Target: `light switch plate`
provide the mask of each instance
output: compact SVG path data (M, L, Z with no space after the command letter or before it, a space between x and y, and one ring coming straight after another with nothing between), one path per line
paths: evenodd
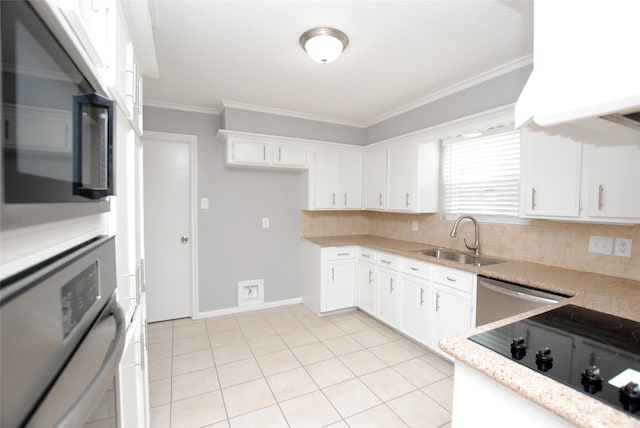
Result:
M203 210L205 210L209 209L209 199L207 198L201 198L200 204L200 208Z
M268 218L262 218L262 228L266 229L270 227L270 219Z
M606 237L591 235L590 237L588 251L592 253L607 255L612 255L613 237Z

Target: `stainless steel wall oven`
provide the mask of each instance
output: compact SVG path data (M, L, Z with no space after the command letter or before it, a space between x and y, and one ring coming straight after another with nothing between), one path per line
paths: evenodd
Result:
M87 423L99 421L100 426L117 426L117 415L114 379L125 345L125 315L115 298L116 278L114 237L98 237L20 274L0 281L0 427L34 426L83 426Z
M106 97L91 69L51 11L47 2L20 1L0 1L1 56L2 60L1 86L2 96L0 132L2 173L0 179L2 198L0 223L3 230L100 213L110 210L107 196L113 194L113 166L114 102Z

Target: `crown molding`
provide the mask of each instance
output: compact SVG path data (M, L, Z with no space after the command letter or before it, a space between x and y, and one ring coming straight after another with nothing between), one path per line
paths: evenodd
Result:
M393 110L384 114L373 118L365 123L365 127L371 126L391 118L416 109L433 102L492 79L531 64L533 63L533 55L531 54L507 63L485 72L465 80L457 83L411 103Z
M227 100L221 100L222 108L232 108L270 114L310 120L360 128L364 128L366 124L362 122L342 119L319 115L310 114L288 110L238 102Z
M200 113L220 115L221 113L221 108L213 108L198 106L175 103L167 102L162 101L153 99L145 98L143 103L144 107L151 107L167 109Z

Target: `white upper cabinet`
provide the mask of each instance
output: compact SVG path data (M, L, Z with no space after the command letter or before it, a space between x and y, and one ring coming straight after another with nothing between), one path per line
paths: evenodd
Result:
M557 217L577 218L580 214L580 188L582 157L582 145L570 139L557 136L550 136L541 132L534 132L524 129L522 133L521 144L521 209L523 216L536 218Z
M570 1L535 1L534 6L534 70L516 106L516 126L530 119L543 127L619 112L626 113L640 110L640 57L638 53L640 2L632 0L588 1L574 0Z
M580 143L571 139L523 129L521 168L521 212L523 217L557 219L597 223L620 223L629 224L640 223L640 192L637 187L640 182L640 145L597 145Z
M589 167L588 201L588 215L595 218L610 219L619 219L623 222L640 223L640 146L600 146L586 145L585 150L585 164Z
M226 164L236 166L249 166L288 169L303 169L307 167L307 146L303 142L293 141L288 141L283 137L271 136L239 132L227 131L221 131L218 135L224 137L226 144Z
M387 168L387 153L386 149L367 149L365 151L365 184L366 188L365 195L365 208L373 210L382 210L386 208L387 188L386 174Z
M308 170L309 192L308 208L314 210L362 209L362 154L361 150L348 151L330 147L313 149L312 162Z
M391 143L365 149L365 176L366 196L365 205L366 209L424 213L437 212L439 204L439 143L436 141L424 143L407 140L397 140Z

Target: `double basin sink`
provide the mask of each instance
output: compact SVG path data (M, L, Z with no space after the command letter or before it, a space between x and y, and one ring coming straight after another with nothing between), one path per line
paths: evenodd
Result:
M441 249L431 249L427 250L422 250L418 252L420 254L441 259L444 259L469 265L478 266L478 267L501 263L503 261L481 258L465 253Z

